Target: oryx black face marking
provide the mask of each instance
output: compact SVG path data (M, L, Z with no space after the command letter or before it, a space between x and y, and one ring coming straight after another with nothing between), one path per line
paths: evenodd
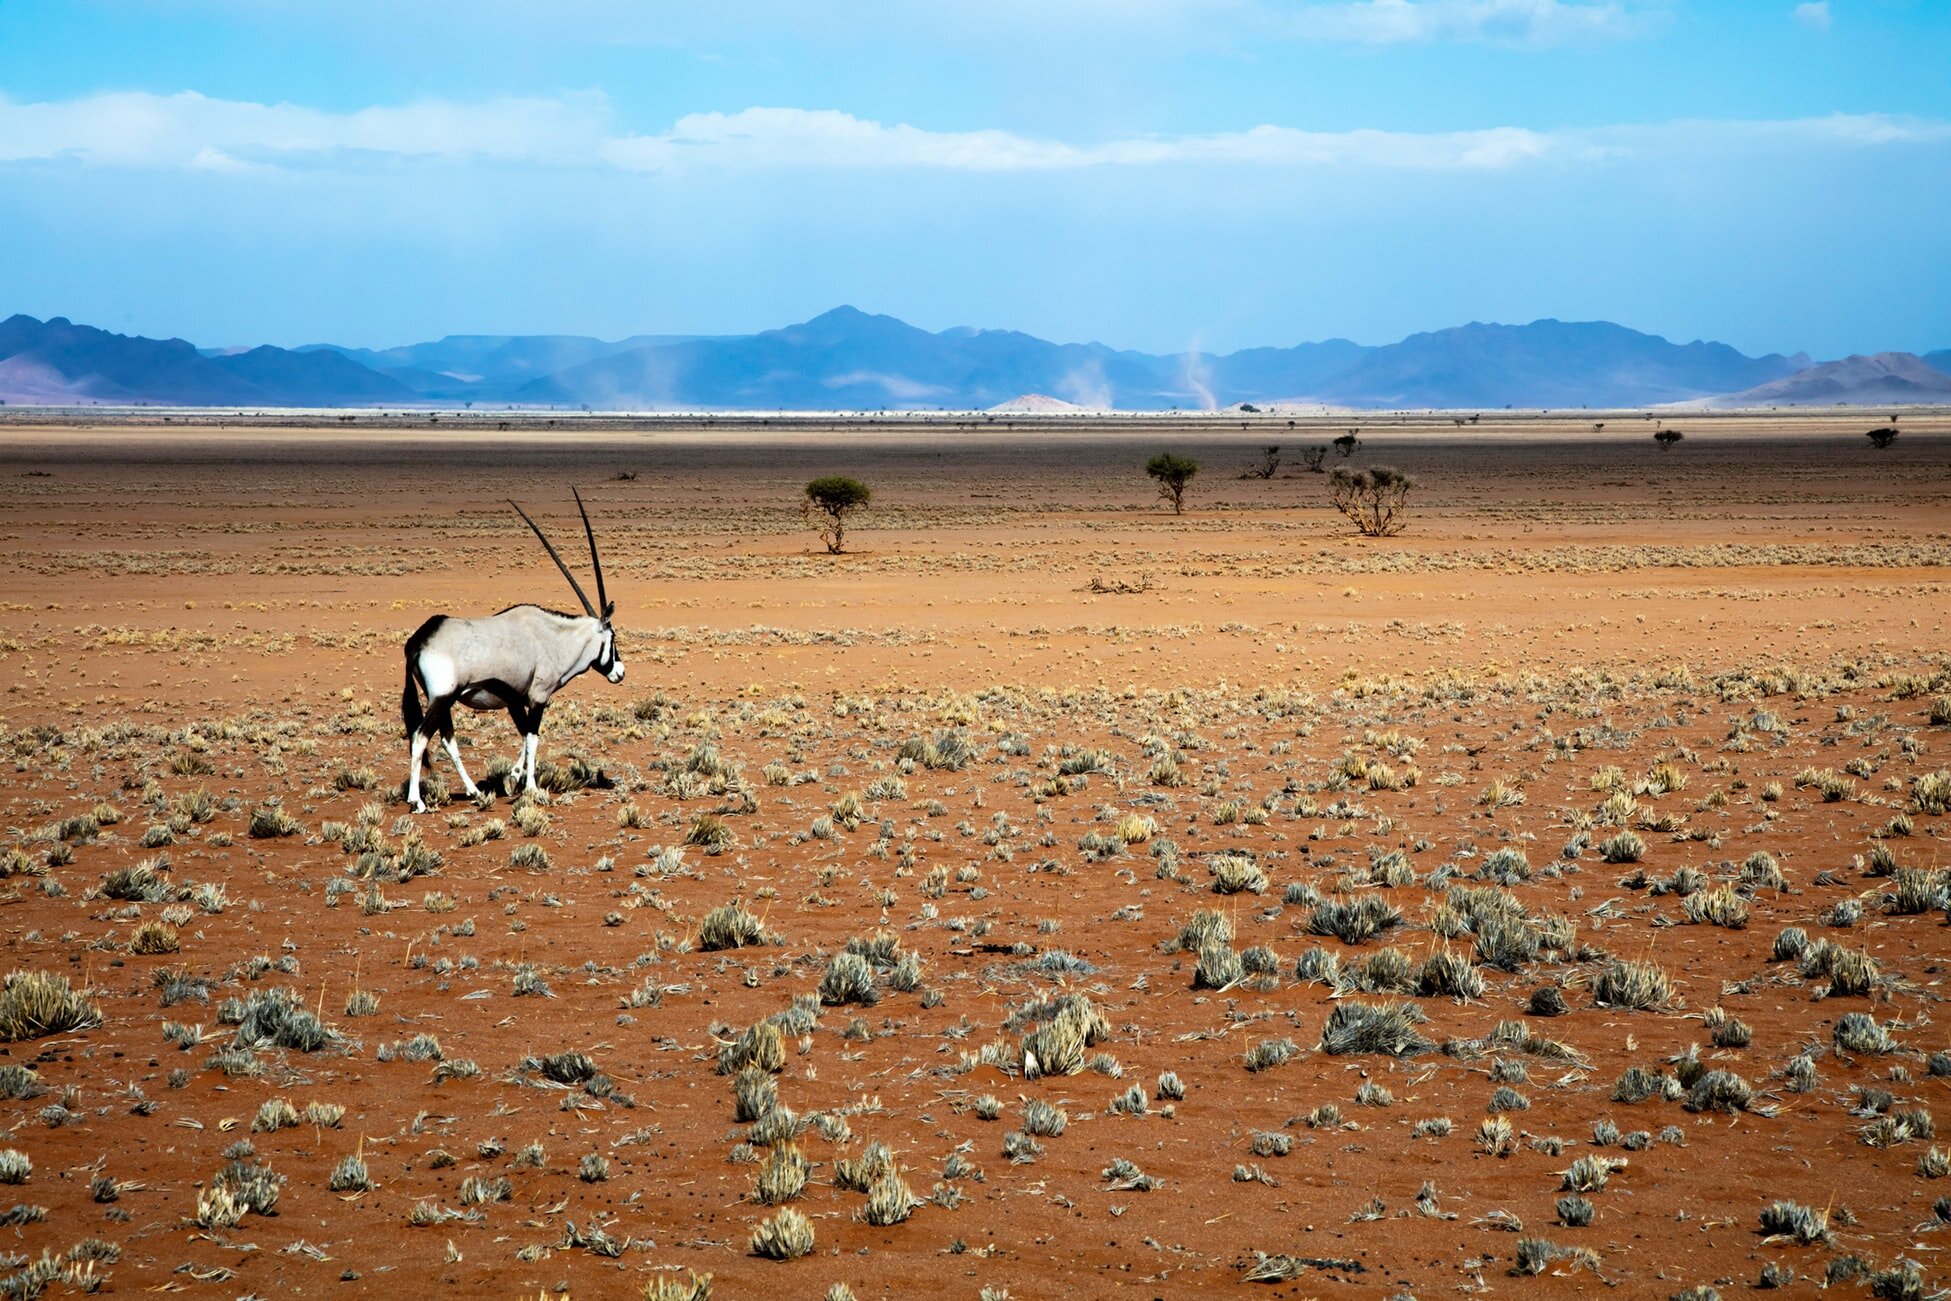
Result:
M480 711L506 709L517 728L523 748L509 779L533 792L540 725L549 700L573 679L593 667L616 683L625 676L611 621L615 606L607 598L600 560L586 510L577 492L575 497L588 541L599 603L594 607L548 538L517 504L510 503L536 534L577 595L585 614L573 615L532 604L514 605L488 617L471 619L440 615L428 619L406 642L402 715L411 755L406 799L415 811L426 811L419 792L421 767L433 738L439 735L468 795L479 793L464 767L454 739L452 711L456 703Z

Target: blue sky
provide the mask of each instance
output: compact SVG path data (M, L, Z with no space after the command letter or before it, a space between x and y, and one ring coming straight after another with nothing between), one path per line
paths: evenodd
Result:
M1951 348L1951 5L1939 0L857 0L728 0L680 5L644 0L0 0L0 314L14 310L205 342L396 344L453 332L737 332L788 324L845 301L935 329L966 323L1153 350L1221 350L1342 335L1372 344L1468 320L1609 319L1679 339L1718 338L1751 352Z

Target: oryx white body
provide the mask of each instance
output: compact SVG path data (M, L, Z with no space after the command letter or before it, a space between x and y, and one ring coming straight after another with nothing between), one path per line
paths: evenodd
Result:
M592 532L588 533L602 611L598 614L547 539L523 513L584 604L585 615L571 615L527 603L479 619L434 615L407 642L402 714L411 749L406 799L415 812L425 812L419 783L430 740L438 733L468 796L479 792L463 765L454 737L452 710L457 703L479 711L506 709L518 730L522 746L510 779L534 791L541 717L553 696L579 675L594 667L615 684L625 677L610 619L614 606L607 601Z

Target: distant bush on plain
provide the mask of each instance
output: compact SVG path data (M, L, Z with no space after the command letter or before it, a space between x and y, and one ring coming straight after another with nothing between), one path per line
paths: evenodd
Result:
M1157 482L1159 497L1171 505L1175 514L1183 514L1185 492L1192 479L1198 474L1200 468L1197 460L1169 452L1161 452L1149 459L1145 467L1146 474Z
M872 491L865 483L847 476L831 475L814 479L805 486L805 510L809 520L830 554L840 554L844 549L845 530L849 519L866 508L871 501Z
M1376 466L1371 469L1355 471L1337 467L1330 477L1330 494L1335 508L1351 520L1362 535L1373 537L1392 536L1406 527L1405 509L1407 495L1416 483L1412 477L1392 467Z

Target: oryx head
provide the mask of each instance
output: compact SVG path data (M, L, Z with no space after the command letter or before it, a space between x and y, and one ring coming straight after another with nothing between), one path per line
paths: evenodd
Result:
M618 653L612 619L615 607L607 598L599 556L587 512L577 491L572 489L585 528L601 611L592 605L575 577L542 531L515 501L509 502L535 533L572 587L587 616L598 622L600 642L591 666L604 674L613 684L623 680L625 669Z

